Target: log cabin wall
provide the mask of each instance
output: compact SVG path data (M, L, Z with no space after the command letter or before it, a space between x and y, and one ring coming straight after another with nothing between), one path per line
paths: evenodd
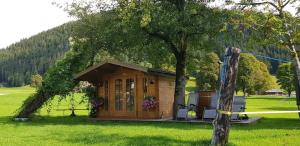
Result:
M159 77L159 82L158 89L159 89L158 91L160 99L159 102L159 113L161 118L165 118L167 119L172 118L173 112L174 95L175 89L175 83L174 78Z

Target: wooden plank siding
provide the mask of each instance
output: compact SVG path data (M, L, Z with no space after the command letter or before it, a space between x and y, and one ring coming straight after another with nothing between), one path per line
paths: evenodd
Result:
M158 91L160 99L159 102L159 113L161 118L172 118L173 112L173 104L174 100L175 84L174 79L167 78L163 77L159 77L159 82Z
M108 80L109 84L109 96L108 100L109 106L108 111L103 110L105 109L100 109L98 116L100 118L129 119L149 119L168 118L172 117L172 109L175 83L173 78L161 77L157 75L149 75L145 73L138 71L121 67L113 73L104 75L97 77L98 83ZM135 89L134 93L135 97L135 113L124 112L120 112L115 110L115 92L115 79L122 79L123 81L122 85L123 93L126 88L124 81L129 78L134 78L135 84ZM148 78L147 79L149 83L147 96L154 96L159 101L159 105L156 109L148 111L143 109L144 93L144 78ZM105 91L104 86L97 85L98 89L98 97L104 97L104 93ZM125 99L125 93L123 98ZM126 106L124 102L124 106Z
M158 114L159 109L159 105L157 108L153 109L146 111L148 110L143 109L142 105L144 101L144 96L151 96L155 97L159 102L159 96L157 91L158 85L158 77L154 75L152 75L144 74L142 79L142 83L140 87L142 88L141 91L142 91L141 102L141 106L140 106L142 110L140 111L142 114L142 119L158 119L159 117L159 112ZM143 88L144 88L143 81L146 78L148 81L148 89L147 93L144 93ZM144 95L145 94L147 95Z
M76 77L77 80L85 81L89 81L90 83L94 84L97 89L97 95L100 97L104 97L105 91L104 85L100 85L106 80L108 81L108 110L100 107L99 112L97 117L101 119L150 119L171 118L172 116L175 86L175 75L171 73L159 70L155 70L147 71L147 68L135 66L130 65L119 62L115 63L115 62L108 61L108 62L99 64L84 71L78 74ZM132 111L128 110L126 105L128 92L126 90L126 79L134 79L134 87L133 91L134 99L134 110ZM116 86L115 84L117 79L121 79L122 87L119 93L122 97L121 103L123 103L123 108L120 110L116 110L115 105L115 90ZM157 100L159 104L157 108L149 110L143 109L143 104L145 96L153 96ZM147 79L148 83L147 93L144 93L144 81L145 77Z

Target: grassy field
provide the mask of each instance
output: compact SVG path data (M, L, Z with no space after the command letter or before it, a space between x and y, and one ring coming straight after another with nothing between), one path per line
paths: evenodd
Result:
M37 117L27 122L15 122L11 121L11 117L26 97L34 92L34 89L26 87L20 88L0 88L0 145L10 146L20 145L24 146L47 145L55 146L56 145L119 145L175 145L209 145L213 127L209 124L170 123L133 122L93 122L88 120L86 111L82 111L78 117L74 118L66 116L70 113L65 113L65 116L60 112L53 110L49 115L45 108L40 111ZM300 121L297 114L274 114L272 115L260 115L264 117L258 124L243 126L233 125L230 134L230 145L252 146L257 145L263 146L270 145L300 145ZM283 110L296 110L295 99L289 101L284 97L252 96L247 99L247 111L260 111ZM52 104L52 109L68 107L68 102L63 101L59 107L56 100Z

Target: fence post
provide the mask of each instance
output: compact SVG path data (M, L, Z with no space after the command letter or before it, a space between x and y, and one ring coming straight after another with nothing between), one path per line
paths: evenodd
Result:
M217 115L214 121L213 122L213 126L214 126L212 138L211 145L217 146L221 145L222 146L226 145L228 142L229 133L230 121L230 116L231 115L222 113L219 111L232 111L232 105L234 92L235 90L237 74L238 65L240 53L240 49L236 48L231 48L231 47L226 49L222 68L220 78L221 83L220 88L220 92L219 96L220 96L218 103L217 110Z

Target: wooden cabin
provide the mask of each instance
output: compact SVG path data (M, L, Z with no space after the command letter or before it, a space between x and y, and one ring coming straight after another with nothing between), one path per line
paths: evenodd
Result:
M280 89L271 89L264 92L265 95L268 95L281 96L285 95L284 94L284 92Z
M87 81L93 84L97 89L97 94L99 98L103 98L104 102L99 109L98 118L103 119L167 119L172 118L175 86L175 73L155 69L147 68L140 66L121 62L113 60L109 60L91 67L75 76L75 79L82 81ZM151 99L155 100L155 105L150 108L146 108L147 103L145 103Z

